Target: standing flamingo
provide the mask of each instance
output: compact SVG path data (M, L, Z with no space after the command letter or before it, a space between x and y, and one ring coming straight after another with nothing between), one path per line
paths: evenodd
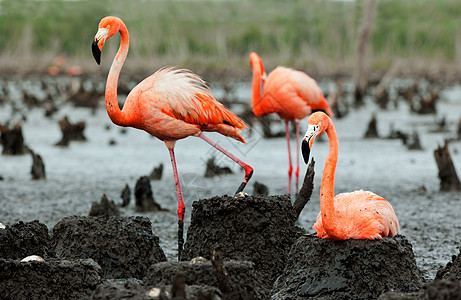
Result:
M121 111L119 107L117 97L117 87L119 74L127 55L129 46L129 35L126 27L122 20L116 17L108 16L100 21L92 46L93 55L97 63L100 63L101 50L107 40L119 32L121 39L121 44L111 66L106 83L105 98L106 110L113 123L124 127L128 126L143 130L163 141L169 151L173 169L178 201L178 258L180 257L184 241L183 232L185 208L174 153L174 147L177 140L192 136L199 137L236 162L245 170L245 176L236 193L241 192L251 177L254 169L206 137L202 132L207 131L217 132L245 143L243 138L236 130L246 128L246 124L214 98L203 80L197 75L187 70L170 68L163 68L139 83L128 95Z
M277 113L285 122L285 126L288 149L288 181L287 194L291 193L292 164L289 131L288 126L289 122L294 120L296 124L297 160L297 168L295 173L296 181L296 191L298 191L299 173L299 121L303 119L314 111L319 110L323 110L330 116L334 115L328 103L324 97L316 81L303 72L280 66L276 68L267 76L265 72L262 60L255 52L251 52L249 56L250 64L253 70L252 89L252 108L255 115L259 117L272 113ZM264 85L261 97L261 84L264 83Z
M338 141L336 132L332 121L327 115L321 112L316 112L309 117L308 122L309 126L302 142L302 152L306 165L308 162L310 150L316 137L325 131L328 136L330 146L322 177L320 192L320 212L313 227L316 231L318 237L328 239L336 240L359 239L380 239L387 236L394 236L400 233L399 223L396 215L390 203L383 198L371 192L361 190L348 193L342 193L334 196L334 179L338 155Z

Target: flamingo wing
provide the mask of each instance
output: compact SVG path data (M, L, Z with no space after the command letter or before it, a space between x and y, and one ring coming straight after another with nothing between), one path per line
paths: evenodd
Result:
M170 68L163 68L144 80L133 89L128 96L124 108L134 110L136 114L143 115L136 120L143 120L143 124L137 126L160 138L158 130L165 129L169 131L185 129L180 135L184 137L195 130L195 134L201 130L208 131L216 131L243 141L241 137L235 130L246 128L246 124L234 114L228 110L212 96L210 91L205 82L198 76L187 70ZM164 121L172 126L160 126L159 123ZM155 124L155 128L150 124Z

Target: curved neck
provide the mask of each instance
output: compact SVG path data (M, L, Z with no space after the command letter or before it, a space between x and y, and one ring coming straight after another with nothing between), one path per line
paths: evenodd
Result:
M252 89L252 104L253 110L258 107L261 97L262 77L262 75L263 71L259 65L260 64L256 64L253 68ZM255 112L256 113L257 109Z
M330 123L326 131L329 141L329 152L325 164L323 172L322 177L320 192L320 206L323 222L323 224L333 224L327 220L334 215L335 210L334 203L334 183L335 173L338 157L338 141L336 132L333 124L330 120L329 124Z
M118 125L124 125L126 122L123 113L120 109L118 104L117 93L117 88L119 75L127 55L129 47L129 35L125 24L121 23L119 31L121 39L121 43L117 53L114 59L109 72L106 84L105 97L106 110L112 122Z

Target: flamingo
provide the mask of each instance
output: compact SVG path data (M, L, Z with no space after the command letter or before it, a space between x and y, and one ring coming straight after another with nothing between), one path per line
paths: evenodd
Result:
M118 108L117 91L118 78L129 49L129 34L126 26L120 18L109 16L101 19L92 46L93 55L97 63L100 65L101 51L106 41L116 34L120 32L121 42L108 74L105 92L105 103L108 116L114 124L125 127L129 126L145 131L164 142L169 152L173 170L178 202L178 259L181 254L184 242L183 233L185 208L175 159L174 148L176 141L190 136L197 136L227 156L241 166L245 172L244 179L236 193L242 192L253 173L253 168L236 157L205 136L202 132L206 131L219 133L245 143L244 139L237 130L246 129L246 124L214 98L205 82L197 75L188 70L166 67L159 70L139 83L129 94L122 109Z
M302 142L302 153L306 164L308 163L309 155L314 139L323 132L327 133L330 145L323 172L320 191L320 212L313 227L320 238L336 240L359 239L380 239L387 236L392 237L400 233L400 229L398 220L393 208L390 203L383 198L369 191L358 190L350 193L342 193L334 196L334 179L338 155L338 142L337 135L332 121L324 112L315 112L308 119L308 128Z
M262 60L255 52L250 52L249 58L253 73L252 84L252 109L254 114L259 117L272 113L277 113L284 120L288 150L288 182L287 193L291 194L291 181L293 169L291 155L289 129L289 121L296 121L297 167L295 172L296 182L296 191L298 191L299 173L299 122L314 111L319 110L325 111L328 115L333 116L333 113L329 105L316 81L303 72L281 66L276 67L267 77ZM261 86L263 82L264 84L261 97Z

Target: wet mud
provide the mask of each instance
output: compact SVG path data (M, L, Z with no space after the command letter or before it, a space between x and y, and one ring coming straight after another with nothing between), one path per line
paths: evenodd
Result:
M219 251L224 259L249 260L255 262L255 269L260 272L262 277L272 283L283 269L287 259L287 254L291 246L298 237L305 232L302 228L295 226L295 218L290 200L287 196L277 196L263 197L259 196L235 197L215 197L194 202L191 221L187 234L187 238L181 260L189 260L195 257L200 256L210 259L213 250Z
M307 298L318 299L326 298L339 299L374 299L384 292L389 291L413 292L418 290L423 283L422 273L417 267L411 245L404 236L399 236L372 241L368 240L357 240L335 241L319 238L313 235L307 235L299 238L291 249L284 271L278 278L273 287L274 299L303 299Z
M0 238L3 245L0 260L0 293L7 299L32 299L44 297L48 299L187 299L222 299L420 299L425 296L431 299L455 299L460 289L461 254L453 257L452 261L439 271L435 281L424 282L422 272L418 269L410 242L402 235L375 241L353 240L337 242L316 238L295 225L296 218L289 198L285 196L250 196L236 197L225 196L199 200L194 203L184 251L180 261L167 261L149 218L142 217L66 217L56 224L49 235L47 226L37 221L25 223L20 222L0 230ZM227 294L220 281L217 267L210 260L212 251L218 251L223 260L225 280L238 290L238 294ZM19 262L27 255L41 255L45 261ZM434 293L455 298L431 298Z
M115 217L67 217L55 225L53 229L51 245L57 257L65 259L77 259L92 258L99 264L104 278L142 278L146 273L149 266L154 263L167 260L159 244L159 238L152 233L152 226L150 220L144 217Z

